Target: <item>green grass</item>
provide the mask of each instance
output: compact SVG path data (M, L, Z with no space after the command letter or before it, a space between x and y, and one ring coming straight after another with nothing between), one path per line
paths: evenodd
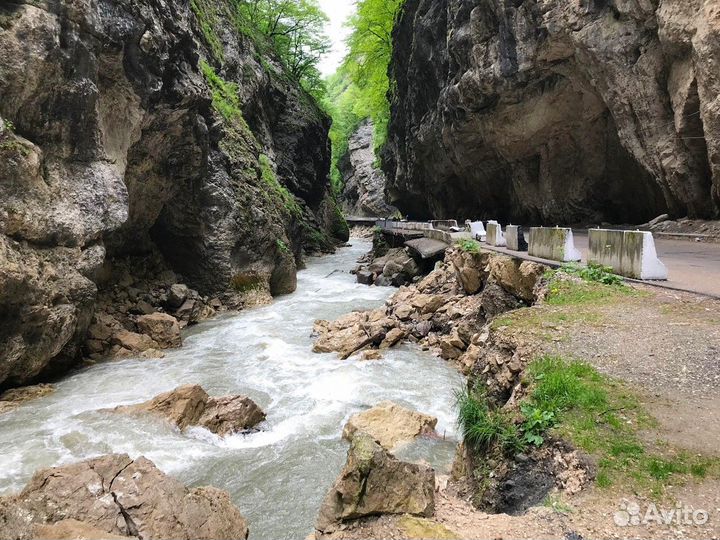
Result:
M566 274L577 276L586 281L599 283L607 285L620 285L624 283L622 277L612 273L612 268L593 263L589 263L586 267L577 263L566 263L559 270Z
M640 438L640 431L654 426L654 421L642 408L637 397L621 384L602 375L586 363L554 357L543 357L530 364L526 372L526 382L530 387L529 402L538 409L555 413L556 423L548 432L568 440L578 447L595 456L598 464L596 483L599 487L630 484L637 489L645 489L656 495L661 493L666 485L692 477L702 478L708 475L720 473L720 460L668 450L662 452L650 446Z
M458 247L463 251L475 254L480 252L480 243L475 240L468 239L464 239L457 242Z
M553 278L549 283L549 287L548 294L545 300L546 303L553 306L562 306L592 304L606 304L636 294L636 290L624 285L607 285L595 282L581 281L575 281Z
M456 400L458 415L458 423L461 429L465 443L477 450L488 451L497 445L507 454L513 454L523 451L526 445L519 427L507 414L502 411L490 409L481 385L471 390L464 389L456 393Z
M202 59L199 64L204 77L212 92L212 101L213 107L223 118L228 124L239 124L245 129L249 129L243 115L239 95L239 88L237 84L225 81L221 76L216 73L212 66Z

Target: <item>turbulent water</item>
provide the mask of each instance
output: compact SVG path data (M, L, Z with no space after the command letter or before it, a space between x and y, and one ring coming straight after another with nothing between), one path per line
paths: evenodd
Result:
M461 385L458 373L447 363L410 345L387 352L383 361L342 361L332 354L313 354L310 334L315 318L333 319L352 310L379 307L394 290L357 285L349 271L356 259L370 248L368 242L355 240L353 247L340 250L336 255L313 259L300 274L297 293L278 299L273 305L210 321L194 327L186 336L184 347L159 360L129 360L105 363L80 371L58 383L56 393L24 405L16 411L0 416L0 495L19 491L36 469L75 461L111 452L148 457L161 469L191 485L213 485L228 491L249 522L252 539L303 538L311 532L320 503L345 461L347 443L341 440L342 427L349 416L387 398L438 417L438 433L446 433L447 441L420 440L399 453L402 458L429 460L439 471L448 469L454 448L453 391ZM187 383L200 384L212 395L248 394L268 413L263 432L219 438L200 428L183 434L152 418L136 418L98 411L105 408L145 401L162 392Z

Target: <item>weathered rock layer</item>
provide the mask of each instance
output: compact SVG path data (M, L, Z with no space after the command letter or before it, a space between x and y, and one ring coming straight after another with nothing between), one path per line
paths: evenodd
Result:
M275 295L294 291L296 266L304 246L319 249L331 246L330 234L347 235L330 194L328 180L330 154L327 141L329 120L271 56L261 58L250 41L235 29L225 0L171 1L62 0L58 2L4 2L0 8L0 208L0 385L20 385L48 372L62 370L76 360L93 314L99 271L120 257L159 253L167 267L182 275L185 282L205 296L236 287L264 286Z
M612 0L569 2L557 0L413 0L406 2L395 30L391 71L396 89L392 104L389 140L384 159L390 201L417 217L483 216L507 220L555 223L607 221L640 223L666 211L676 216L716 217L720 209L720 9L715 0L654 0L646 2Z

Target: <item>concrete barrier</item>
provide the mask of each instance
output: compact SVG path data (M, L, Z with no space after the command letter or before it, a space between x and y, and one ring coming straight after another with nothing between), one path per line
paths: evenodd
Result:
M456 229L458 228L458 224L456 220L434 220L430 222L432 228L437 229L448 231L453 228Z
M530 229L529 254L536 257L563 262L580 261L582 257L580 252L575 248L572 230L568 228L556 228L534 227Z
M482 242L486 242L486 236L487 234L484 225L482 221L477 221L473 222L469 220L466 221L466 226L474 239Z
M598 229L590 229L589 234L589 241L588 262L610 267L617 274L627 277L644 280L666 280L668 276L667 267L658 259L652 233L640 231L629 231Z
M528 245L525 239L523 228L519 226L508 225L506 229L505 234L506 241L508 249L515 251L528 251Z
M492 221L488 221L487 228L487 237L486 241L489 245L497 247L503 247L507 246L505 237L503 233L501 225L496 221L490 220Z

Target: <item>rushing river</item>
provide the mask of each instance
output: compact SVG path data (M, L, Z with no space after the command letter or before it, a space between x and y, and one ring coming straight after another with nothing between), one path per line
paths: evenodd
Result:
M439 472L448 470L454 449L453 391L461 385L459 376L452 366L414 346L402 346L386 353L383 361L342 361L332 354L313 354L310 334L315 318L333 319L350 311L381 306L394 289L359 286L347 271L370 246L366 241L353 240L353 247L340 250L334 255L311 259L306 270L299 272L297 293L279 299L270 306L223 317L195 326L186 334L184 347L159 360L133 359L104 363L82 370L56 384L56 393L26 404L16 411L0 416L0 495L19 491L37 468L64 464L107 453L128 453L131 457L146 456L164 471L191 485L213 485L228 491L248 521L251 539L300 539L311 533L320 502L345 462L347 443L341 439L342 427L349 416L387 398L439 418L438 433L447 435L447 441L422 439L398 453L401 458L429 460ZM162 422L149 418L137 418L97 411L104 408L145 401L162 392L190 383L202 385L211 395L248 394L266 411L268 418L261 433L220 438L200 428L182 434Z

